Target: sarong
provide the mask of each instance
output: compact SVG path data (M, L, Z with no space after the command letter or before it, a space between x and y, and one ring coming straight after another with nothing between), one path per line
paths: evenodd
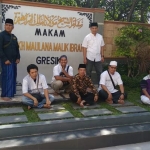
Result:
M1 86L2 90L1 97L14 97L14 94L16 94L16 84L17 68L17 64L15 62L11 62L11 64L9 65L7 65L3 62L1 62L1 70L2 68L1 79L2 80L1 83L2 85Z

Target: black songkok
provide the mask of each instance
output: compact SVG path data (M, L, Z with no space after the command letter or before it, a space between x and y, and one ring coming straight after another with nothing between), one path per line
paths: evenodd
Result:
M86 68L86 64L79 64L78 70L80 68Z
M91 23L90 23L89 27L97 26L98 28L98 23L97 22L93 22Z
M8 23L13 25L13 20L8 18L7 18L5 22L5 24Z

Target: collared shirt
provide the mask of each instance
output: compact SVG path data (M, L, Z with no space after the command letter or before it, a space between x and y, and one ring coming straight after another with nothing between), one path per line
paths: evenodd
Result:
M25 93L37 93L38 92L37 87L38 77L37 75L36 82L29 76L31 75L28 75L24 77L22 85L22 91L23 95ZM44 89L47 89L48 87L45 76L43 74L39 74L39 79L38 88L41 94L44 94Z
M79 91L80 92L84 94L87 94L87 88L90 88L92 93L95 95L98 95L97 90L92 82L92 81L88 76L84 76L82 79L78 74L74 76L71 82L71 92L73 93L78 97L80 97Z
M143 89L145 89L148 93L150 96L150 75L146 75L148 76L145 76L141 82L140 86L141 84L141 95L145 95L142 90Z
M108 73L108 71L104 71L101 75L99 85L100 83L99 90L103 89L102 88L101 85L105 85L110 92L113 93L117 92L119 90L114 89L113 83L112 82ZM119 85L123 84L120 74L117 72L116 71L113 75L111 74L110 74L114 82L115 86L118 85Z
M101 35L97 33L95 37L91 32L90 34L89 34L85 37L83 41L82 46L83 47L87 48L87 59L91 60L92 61L96 60L94 61L98 62L96 61L101 61L101 47L104 46L104 41L102 35Z
M55 81L55 76L59 76L62 71L62 67L60 63L58 64L55 66L54 65L53 71L53 75L51 83L54 81ZM73 68L70 66L69 65L68 74L71 76L73 76ZM68 63L65 68L66 73L67 71Z
M17 37L13 34L9 34L8 32L4 31L0 33L0 57L3 62L7 61L8 59L11 63L11 61L16 61L16 59L20 59L19 45L18 44Z

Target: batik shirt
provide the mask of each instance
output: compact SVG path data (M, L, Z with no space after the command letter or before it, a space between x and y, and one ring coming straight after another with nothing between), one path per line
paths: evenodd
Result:
M85 95L86 93L87 95L87 90L89 87L91 91L96 97L98 94L97 90L91 80L88 76L84 76L82 79L78 74L74 76L71 82L71 92L73 93L78 97L80 97L80 94L78 93L81 93Z

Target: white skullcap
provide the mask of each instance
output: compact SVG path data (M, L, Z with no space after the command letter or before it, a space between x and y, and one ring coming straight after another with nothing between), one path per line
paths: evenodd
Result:
M117 66L117 62L115 61L111 61L109 65L112 66Z

